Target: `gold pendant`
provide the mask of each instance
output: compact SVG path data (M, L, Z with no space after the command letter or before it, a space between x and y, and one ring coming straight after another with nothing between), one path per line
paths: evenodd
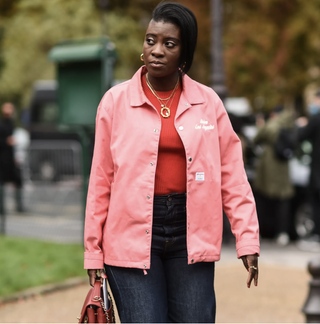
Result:
M161 116L165 118L168 118L170 115L170 109L168 107L164 106L161 108Z

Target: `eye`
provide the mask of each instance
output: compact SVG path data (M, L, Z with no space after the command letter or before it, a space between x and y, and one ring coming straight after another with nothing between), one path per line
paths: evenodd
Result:
M146 43L150 45L154 45L155 43L154 39L150 37L146 38Z
M168 41L165 43L166 47L171 48L175 47L177 45L172 41Z

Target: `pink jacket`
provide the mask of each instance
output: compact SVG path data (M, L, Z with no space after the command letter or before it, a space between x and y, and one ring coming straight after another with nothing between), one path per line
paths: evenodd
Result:
M85 269L101 269L104 263L110 265L146 269L150 269L150 259L152 227L153 201L159 139L161 127L161 117L142 91L141 79L142 67L130 80L114 87L105 94L98 108L96 123L96 137L87 200L85 227ZM187 237L188 263L220 260L223 220L222 207L230 220L232 231L236 238L236 247L238 256L259 253L259 231L254 198L244 170L240 141L234 132L222 103L216 93L210 88L196 82L184 74L183 79L183 89L175 118L175 127L181 138L185 149L187 162Z

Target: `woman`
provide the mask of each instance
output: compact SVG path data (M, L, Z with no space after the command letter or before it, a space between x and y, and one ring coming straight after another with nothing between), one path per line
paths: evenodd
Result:
M221 102L213 90L190 79L186 74L191 66L197 38L197 22L192 12L181 4L164 2L156 7L146 32L142 57L145 63L130 80L114 87L106 93L98 108L95 147L88 193L85 230L85 264L92 286L98 273L104 277L104 266L116 302L121 322L215 322L214 262L219 260L222 240L222 205L231 222L233 232L237 241L237 251L249 273L247 284L249 288L252 281L257 285L258 275L259 234L254 199L243 168L240 141L233 131L230 122Z
M309 181L309 192L311 204L313 221L314 221L314 226L312 235L310 239L312 241L316 241L315 246L318 247L317 243L320 243L320 167L319 169L320 161L320 91L317 91L313 99L313 101L308 107L309 118L301 117L296 121L299 127L298 132L298 141L308 140L312 143L311 162L311 169Z
M5 206L4 187L5 183L10 182L14 184L15 188L16 212L23 212L24 210L22 202L22 180L21 171L19 166L15 158L14 150L15 142L13 134L14 132L14 121L13 117L15 112L15 108L13 104L8 101L1 106L2 118L0 118L0 215L5 214Z
M277 106L270 114L269 118L266 122L258 120L258 131L253 141L255 145L262 145L263 151L259 157L256 169L256 176L253 183L253 188L255 189L257 208L260 219L261 234L268 236L275 236L277 244L284 246L288 245L290 241L290 201L294 194L294 188L289 173L289 160L282 159L277 156L274 148L281 129L293 129L294 123L294 114L288 109L284 110L283 106Z

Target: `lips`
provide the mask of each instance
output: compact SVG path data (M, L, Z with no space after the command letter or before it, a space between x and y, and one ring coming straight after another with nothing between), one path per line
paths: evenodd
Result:
M165 64L159 61L153 61L149 63L151 64L150 65L154 67L160 67L164 65Z

